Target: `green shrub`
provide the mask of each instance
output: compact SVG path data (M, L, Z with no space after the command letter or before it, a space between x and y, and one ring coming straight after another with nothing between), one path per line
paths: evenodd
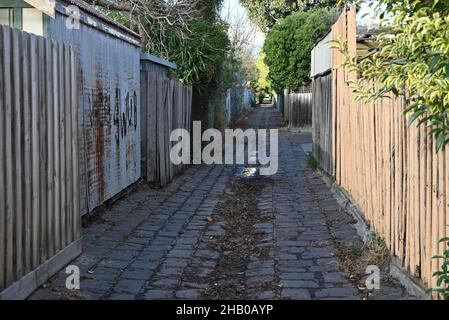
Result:
M352 81L351 86L356 93L356 99L365 102L370 102L389 95L400 96L406 99L406 107L404 111L409 117L409 123L424 123L429 127L430 131L435 137L435 145L438 152L449 141L449 1L433 0L409 0L405 1L389 0L370 1L376 9L382 19L381 33L376 36L375 40L378 44L378 49L362 59L355 60L347 54L347 44L341 39L336 39L336 44L346 56L344 64L348 70L356 71L360 76L356 81ZM367 85L367 83L377 82L379 86ZM341 0L342 3L349 0Z
M310 77L311 51L317 40L324 36L328 31L332 23L331 12L327 9L317 9L315 10L295 13L282 20L271 29L267 34L263 50L266 55L265 62L269 69L269 73L268 77L273 87L274 91L279 92L286 88L294 90L299 88L304 82L308 82Z
M443 261L441 265L441 270L439 270L432 275L437 278L436 287L430 289L429 292L435 292L439 293L444 300L449 300L449 269L448 271L449 265L449 237L445 237L440 240L440 243L446 242L447 248L442 255L438 255L433 257L433 259L442 259Z

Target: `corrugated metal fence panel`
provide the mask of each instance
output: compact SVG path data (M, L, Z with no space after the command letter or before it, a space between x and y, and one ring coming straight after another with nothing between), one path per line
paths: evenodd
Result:
M0 183L2 187L0 191L0 299L21 299L27 296L59 269L81 252L80 237L78 151L77 87L75 53L70 45L50 40L6 27L0 25Z
M311 76L312 78L316 76L324 73L332 68L332 50L331 46L332 36L332 31L330 31L323 39L316 44L311 53Z
M331 175L334 173L334 163L332 155L332 146L333 136L332 125L333 121L332 116L332 75L330 72L328 75L319 77L314 79L312 87L312 118L313 152L314 156L317 161L324 171Z
M51 19L50 27L51 37L72 44L76 53L76 59L79 64L79 113L80 165L81 193L81 213L86 214L138 180L141 174L140 133L140 49L134 45L84 23L80 22L80 29L67 29L66 24L66 16L58 12L55 20Z

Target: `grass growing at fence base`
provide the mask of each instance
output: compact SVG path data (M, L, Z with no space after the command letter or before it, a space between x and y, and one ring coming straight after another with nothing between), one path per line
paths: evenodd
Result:
M314 157L313 156L311 152L308 152L307 155L307 164L309 168L316 170L318 167L318 163Z
M344 243L339 243L338 250L341 266L344 272L348 274L350 278L359 280L364 274L367 266L375 265L381 268L389 261L389 252L382 238L376 233L372 233L369 238L361 248L354 245L348 245Z

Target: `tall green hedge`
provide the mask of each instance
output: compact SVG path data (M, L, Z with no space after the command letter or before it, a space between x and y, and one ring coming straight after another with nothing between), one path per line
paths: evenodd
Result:
M264 46L264 52L266 53L265 62L269 68L269 78L273 86L273 89L278 92L285 88L289 88L293 90L299 88L304 82L308 82L310 77L311 52L316 42L327 33L332 24L332 16L329 10L325 8L306 11L298 12L291 15L277 23L267 34Z

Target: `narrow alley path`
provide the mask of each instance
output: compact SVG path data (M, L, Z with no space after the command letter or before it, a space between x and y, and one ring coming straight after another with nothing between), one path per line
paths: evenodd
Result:
M84 253L72 263L81 269L81 292L67 291L65 287L66 274L62 271L32 295L32 299L288 299L360 299L365 297L363 290L342 271L341 248L362 248L362 243L352 224L352 217L340 209L330 190L318 173L307 166L307 155L312 143L310 133L292 133L285 129L279 129L279 171L273 176L243 176L242 166L193 166L166 188L157 191L144 185L109 208L98 218L83 230ZM272 108L257 107L244 122L247 128L278 128L282 117ZM403 288L390 279L382 278L381 289L372 298L400 299L409 298Z

